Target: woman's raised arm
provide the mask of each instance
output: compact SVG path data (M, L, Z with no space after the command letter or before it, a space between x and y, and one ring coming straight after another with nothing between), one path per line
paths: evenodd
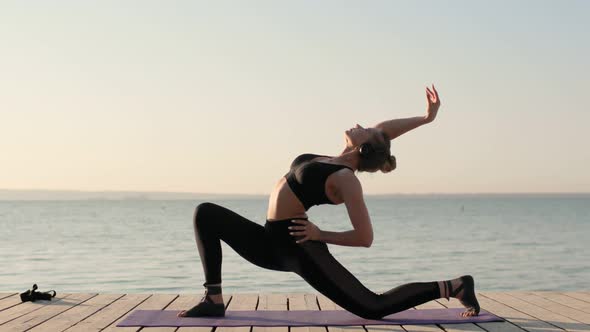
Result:
M383 121L373 127L383 130L391 140L403 134L424 124L432 122L436 117L440 105L440 101L437 90L435 88L433 84L431 90L426 86L427 109L427 113L425 116L421 116Z

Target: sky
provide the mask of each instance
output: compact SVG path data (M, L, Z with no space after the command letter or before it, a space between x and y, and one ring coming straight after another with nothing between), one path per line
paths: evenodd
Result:
M426 108L425 86L434 83L443 102L436 120L391 141L399 167L391 173L358 173L365 194L406 193L570 192L590 192L590 109L588 99L590 87L590 2L586 1L311 1L104 1L0 1L0 189L29 189L193 192L202 193L269 194L297 155L307 153L337 156L345 146L344 131L358 124L369 127L385 120L424 115Z

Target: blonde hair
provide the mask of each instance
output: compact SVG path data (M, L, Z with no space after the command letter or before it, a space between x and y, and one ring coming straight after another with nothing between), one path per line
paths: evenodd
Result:
M380 168L381 172L386 173L393 171L395 168L396 170L396 159L394 155L390 155L389 159L385 159L387 160L382 164Z

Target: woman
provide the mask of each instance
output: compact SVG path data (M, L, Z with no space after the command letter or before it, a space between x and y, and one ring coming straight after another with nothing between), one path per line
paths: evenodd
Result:
M396 168L396 158L390 155L390 140L395 138L421 125L432 122L436 117L440 104L437 90L432 85L432 90L426 87L427 107L427 116L384 121L371 128L356 127L345 131L346 147L337 157L304 154L299 156L293 161L290 170L277 184L270 196L266 222L264 227L243 217L228 209L212 203L202 203L197 207L194 217L195 236L205 275L205 295L197 305L190 309L179 313L179 317L210 316L223 316L225 312L221 290L221 239L241 256L256 265L271 270L295 272L321 293L343 308L363 318L377 319L435 299L454 297L460 300L467 309L461 316L473 316L479 313L480 308L475 295L473 278L469 275L450 280L404 284L381 294L377 294L368 289L330 254L326 243L338 245L370 247L373 240L373 232L369 215L363 197L361 185L354 171L375 172L379 170L386 173ZM306 212L312 205L345 203L354 230L344 232L333 232L321 230L307 217Z

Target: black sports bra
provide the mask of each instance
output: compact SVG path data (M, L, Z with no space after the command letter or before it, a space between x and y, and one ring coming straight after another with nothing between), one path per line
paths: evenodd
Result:
M295 158L291 165L290 170L285 176L289 186L304 206L306 211L313 205L330 204L335 204L325 195L325 183L329 175L343 168L348 168L352 170L349 166L332 164L311 160L318 157L329 157L327 156L306 153Z

